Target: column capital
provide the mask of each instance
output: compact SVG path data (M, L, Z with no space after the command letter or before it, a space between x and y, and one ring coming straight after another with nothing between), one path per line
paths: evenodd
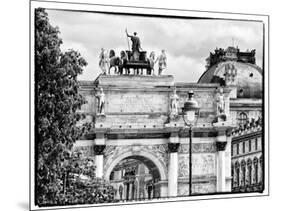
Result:
M105 147L107 146L105 145L95 145L93 146L94 154L97 155L103 155Z
M226 141L222 142L221 141L217 141L216 143L216 147L217 151L224 151L226 147L227 142Z
M180 145L180 143L168 143L168 148L170 153L174 153L179 151L178 150Z

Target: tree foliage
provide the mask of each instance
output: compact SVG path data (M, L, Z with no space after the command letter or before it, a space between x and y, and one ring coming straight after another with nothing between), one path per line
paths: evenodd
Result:
M93 194L95 191L102 192L98 187L104 186L101 181L90 179L86 181L79 179L84 173L93 179L94 166L91 171L86 172L87 166L80 163L79 168L86 168L78 171L76 165L78 161L71 151L75 141L90 129L91 123L86 123L81 125L77 124L83 117L78 111L86 101L78 92L79 85L77 76L83 72L83 67L88 64L78 51L70 50L62 52L60 48L62 40L59 36L59 31L58 27L53 27L49 22L48 15L44 9L40 8L35 10L35 108L36 112L35 119L35 166L36 170L35 181L35 203L40 206L82 203L89 203L98 201ZM86 163L91 161L85 160Z

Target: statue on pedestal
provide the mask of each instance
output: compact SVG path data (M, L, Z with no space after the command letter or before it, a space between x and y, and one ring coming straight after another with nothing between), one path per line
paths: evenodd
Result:
M103 75L104 73L104 76L109 68L109 59L107 53L104 48L101 48L101 51L99 57L99 67L101 68L102 72Z
M178 115L178 104L179 98L176 92L176 89L174 89L173 94L171 97L171 101L170 105L171 113L169 113L173 116Z
M165 50L162 50L160 56L158 58L159 74L160 76L162 73L162 71L166 69L167 65L167 59L166 55Z
M96 95L96 97L98 100L98 114L103 115L104 115L105 98L105 95L103 91L103 88L100 88L100 92Z
M223 90L224 89L220 88L218 97L217 98L217 114L218 116L224 114L225 114L225 101L224 97Z

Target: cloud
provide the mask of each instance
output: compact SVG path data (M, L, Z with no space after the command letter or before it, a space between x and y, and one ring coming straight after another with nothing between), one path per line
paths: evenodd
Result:
M117 53L122 50L127 50L130 43L125 34L125 28L131 34L136 31L141 40L142 48L149 53L152 50L159 54L162 48L166 50L168 57L168 68L165 74L170 74L174 75L176 81L187 82L197 82L200 76L205 70L205 60L209 53L217 47L226 48L232 44L232 40L234 40L234 46L238 45L241 51L248 49L256 49L257 64L261 67L262 55L262 23L256 22L229 20L201 19L184 19L149 17L123 15L103 14L88 12L78 12L54 10L47 10L51 24L55 26L59 26L63 43L62 48L67 49L71 48L77 50L84 56L88 63L83 74L78 78L82 80L94 80L96 76L100 73L98 66L98 56L101 47L108 49L115 49Z

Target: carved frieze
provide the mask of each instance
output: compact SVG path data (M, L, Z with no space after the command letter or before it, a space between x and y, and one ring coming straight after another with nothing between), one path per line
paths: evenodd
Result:
M193 143L192 146L192 153L209 153L216 152L216 147L214 143ZM181 144L179 147L179 153L189 153L189 144Z

